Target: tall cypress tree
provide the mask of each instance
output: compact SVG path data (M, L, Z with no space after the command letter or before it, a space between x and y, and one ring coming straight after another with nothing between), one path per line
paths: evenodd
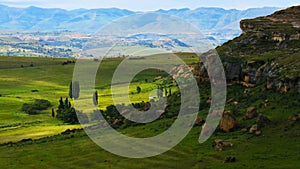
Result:
M73 96L72 92L73 88L73 84L74 83L70 82L69 89L69 96L72 100Z
M52 109L52 118L56 117L55 116L55 112L53 107Z
M70 108L69 105L68 97L67 99L66 97L64 104L64 108Z
M93 94L93 102L96 107L98 104L98 92L96 90Z
M78 81L73 81L75 82L70 82L69 89L69 97L72 99L78 99L79 97L80 90L80 86Z
M63 109L64 108L64 104L63 99L64 98L60 97L58 109Z
M80 86L78 81L74 81L72 84L72 95L74 99L78 99L79 97L80 90Z

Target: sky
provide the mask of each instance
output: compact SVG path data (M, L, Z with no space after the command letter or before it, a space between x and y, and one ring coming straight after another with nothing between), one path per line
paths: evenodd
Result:
M131 10L136 11L151 11L161 9L169 9L188 8L193 9L201 7L218 7L226 9L245 9L259 7L279 7L283 8L295 5L300 5L300 0L0 0L0 4L5 5L16 7L23 7L34 6L46 8L61 8L70 10L72 9L85 8L89 9L96 8L110 8L114 7L118 8Z

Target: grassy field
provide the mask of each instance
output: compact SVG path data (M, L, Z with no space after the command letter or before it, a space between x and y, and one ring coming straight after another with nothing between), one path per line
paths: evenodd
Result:
M218 132L204 144L200 144L197 142L199 135L200 127L195 127L181 143L166 153L154 157L142 159L130 159L117 156L110 153L100 148L81 132L68 136L63 135L34 142L19 143L15 145L0 146L0 167L13 169L22 168L90 168L111 168L115 169L122 168L146 168L179 169L183 168L206 169L225 168L223 169L245 168L254 169L258 168L279 169L293 169L299 167L299 132L300 126L298 123L294 128L283 133L281 129L284 126L272 126L263 130L264 135L259 137L251 137L247 134L242 134L238 132L234 132L229 134ZM125 134L137 137L144 137L160 133L167 128L162 126L168 126L173 121L167 120L163 120L143 126L133 127L128 128L122 131ZM212 148L212 143L215 138L230 140L235 146L222 152L217 151ZM234 156L238 160L234 163L224 163L224 159Z
M25 103L31 102L35 99L48 99L56 108L58 97L62 96L66 97L68 94L68 84L71 80L73 65L68 65L62 66L63 61L64 63L68 59L53 59L33 58L11 57L0 57L0 104L1 109L0 114L1 119L0 122L0 142L15 141L21 140L25 138L38 138L50 135L53 135L63 131L67 128L79 128L79 125L72 126L66 125L59 121L51 118L50 110L38 115L28 115L20 111L22 105ZM32 92L32 90L38 90L38 92ZM20 68L22 64L25 68ZM31 68L30 64L34 65Z
M75 60L73 59L32 58L20 57L0 57L0 118L0 143L11 141L18 141L27 138L39 138L60 133L68 128L80 128L80 125L67 125L58 120L51 117L51 108L38 115L28 115L20 111L23 104L31 102L37 99L44 99L48 100L53 104L53 108L57 108L59 97L68 97L69 87L72 77L75 64L71 63L66 65L61 65L65 62ZM115 69L121 62L123 58L114 58L110 59L104 59L101 64L96 80L96 88L99 94L99 104L101 109L105 109L109 105L113 104L110 88L111 79ZM156 84L151 82L154 78L162 74L162 72L148 69L138 74L131 85L129 93L132 102L149 101L150 92L156 88ZM186 55L180 56L188 63L197 62L197 58ZM141 94L136 94L136 87L141 86L142 90ZM119 90L124 92L121 85ZM38 90L38 92L31 92L34 90ZM145 82L146 78L149 82Z
M100 148L88 138L82 130L66 135L59 134L67 129L80 128L80 125L67 125L58 120L51 117L51 111L47 110L38 115L28 115L20 111L22 104L31 102L35 99L48 99L56 108L60 96L67 97L69 84L72 78L74 64L62 65L67 59L13 58L7 57L0 57L0 63L9 63L13 65L0 64L0 108L0 143L14 142L28 138L34 139L32 140L0 145L0 168L16 169L21 168L102 168L160 168L164 169L179 168L208 169L223 168L227 169L244 168L293 169L300 165L299 145L300 127L299 121L293 125L288 121L288 117L299 112L298 108L300 103L299 94L293 90L287 93L278 93L271 91L262 92L263 84L249 89L248 95L243 95L245 88L239 84L228 87L228 102L225 109L234 112L241 125L234 132L226 133L219 130L204 144L198 143L201 126L194 127L183 141L171 150L158 156L142 159L132 159L116 156ZM133 102L147 101L149 94L157 85L150 80L162 74L155 70L147 70L137 75L130 87L130 97ZM99 92L101 109L111 104L110 91L110 78L121 60L120 58L104 60L101 68L106 74L97 74L96 88ZM169 128L175 119L163 119L144 125L132 126L118 131L132 137L149 137L161 133ZM263 114L271 120L270 124L263 128L261 136L254 136L247 133L241 133L239 129L251 127L255 123L255 119L245 120L244 115L248 106L254 106L258 108L259 113ZM207 114L209 106L206 102L209 97L209 84L201 84L199 88L201 93L201 109L199 116L204 118ZM216 151L212 146L214 139L222 139L232 142L234 146L222 151ZM22 62L32 64L35 66L22 68L17 64L18 59ZM184 57L184 60L190 64L197 61L195 57ZM236 162L231 163L223 163L227 157L236 157ZM260 104L269 99L269 106L262 109ZM136 86L141 86L142 90L141 94L136 94ZM234 100L238 102L237 106L233 105ZM145 83L146 78L151 82ZM32 90L39 90L33 93Z

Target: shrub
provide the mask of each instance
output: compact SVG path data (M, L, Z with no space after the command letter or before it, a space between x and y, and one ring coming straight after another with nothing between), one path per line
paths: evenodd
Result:
M46 110L52 106L50 102L47 100L40 99L36 100L32 103L24 103L21 109L23 111L28 114L32 114L31 115L35 114L39 114L42 110Z
M141 87L139 86L137 86L136 90L138 94L141 92Z

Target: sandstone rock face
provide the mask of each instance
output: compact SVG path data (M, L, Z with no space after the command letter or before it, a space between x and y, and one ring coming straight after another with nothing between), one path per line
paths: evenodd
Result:
M267 77L267 82L266 87L267 89L271 89L280 92L286 92L291 89L296 89L296 92L297 90L299 94L300 92L300 78L290 79L280 80L279 81L277 77Z
M280 92L286 92L290 90L291 89L296 89L300 94L300 77L295 77L291 79L279 79L278 73L279 75L282 70L283 69L279 67L277 63L273 62L267 62L267 63L260 61L250 61L252 62L243 63L243 64L231 62L225 62L224 65L225 72L227 81L239 81L244 82L247 84L257 84L257 83L262 81L266 82L266 88L272 90ZM207 74L198 72L196 75L198 79L198 82L206 81L209 79ZM201 69L205 69L203 65Z
M247 107L246 118L248 119L252 119L258 116L256 107L249 107L248 109Z
M267 16L244 20L239 23L243 33L242 35L232 40L225 43L216 49L223 61L226 77L228 81L233 82L237 81L241 84L247 87L251 87L255 84L262 82L267 82L266 88L280 92L287 92L291 89L296 89L300 94L300 79L299 75L300 71L300 65L297 61L298 57L300 40L300 7L299 5L279 11ZM200 62L196 71L196 76L199 82L207 80L208 76L205 72L205 67ZM209 58L207 56L209 52L203 54L204 58Z
M220 129L226 132L229 132L238 127L239 123L236 119L234 115L233 114L229 112L225 112L223 115L223 116L220 122Z
M253 19L242 20L240 23L240 27L244 33L256 34L259 35L264 36L267 34L269 34L270 39L276 41L283 41L289 39L290 39L291 36L293 40L299 38L298 36L299 32L295 31L289 31L284 29L286 28L281 26L284 25L288 25L294 28L299 28L300 24L299 15L300 17L300 6L295 6L284 10L278 11L271 15L263 17L260 17ZM273 29L277 28L277 30L276 31Z
M226 79L230 81L233 80L240 80L242 76L242 68L240 63L229 62L225 62L224 65L225 70L226 74Z
M253 19L242 20L240 23L240 27L246 37L247 41L243 40L243 42L249 46L253 45L254 49L263 48L265 52L272 49L270 47L278 49L283 49L298 52L300 47L292 44L299 44L300 36L300 6L295 6L276 12L270 16L260 17ZM287 69L284 64L278 64L278 61L272 61L268 60L267 63L261 63L259 68L256 62L254 65L249 64L243 69L243 73L245 73L245 77L243 79L247 80L250 83L257 83L261 79L265 79L267 76L267 89L273 89L279 92L287 92L289 89L294 88L300 93L300 90L298 86L299 76L297 78L297 72L292 75L288 71L284 72L284 69ZM290 66L293 66L296 71L297 67L291 61ZM250 37L255 37L256 41L252 41ZM243 52L250 51L251 54L251 49ZM259 45L261 44L269 44L267 45ZM284 54L287 56L290 54ZM281 75L285 74L285 76Z
M245 82L253 84L255 84L260 81L264 79L268 76L269 76L271 72L270 71L273 67L275 64L270 63L272 62L256 61L247 61L243 66L243 73Z

